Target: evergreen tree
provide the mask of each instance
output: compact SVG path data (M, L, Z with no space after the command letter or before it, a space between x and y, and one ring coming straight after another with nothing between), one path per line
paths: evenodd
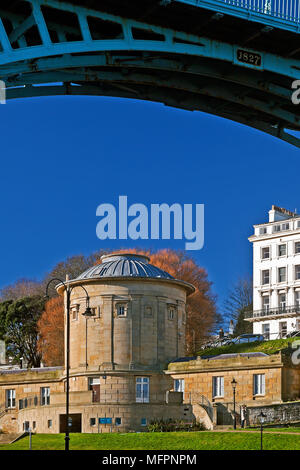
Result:
M5 301L0 304L0 339L5 341L8 356L12 357L14 363L18 363L22 357L27 363L29 367L40 367L41 355L37 348L38 340L38 332L37 323L44 309L44 299L38 296L24 298L16 301L12 300Z

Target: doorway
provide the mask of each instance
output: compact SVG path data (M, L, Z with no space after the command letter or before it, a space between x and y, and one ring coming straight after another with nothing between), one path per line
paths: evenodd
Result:
M82 415L80 414L70 414L69 417L69 432L72 433L80 433L82 432L81 427L82 429ZM60 433L65 433L66 431L66 415L64 414L60 416Z

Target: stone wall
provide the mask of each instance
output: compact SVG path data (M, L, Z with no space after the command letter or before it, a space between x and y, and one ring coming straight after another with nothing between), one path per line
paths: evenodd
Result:
M253 407L249 407L248 410L249 423L247 423L251 425L260 424L259 415L262 411L266 416L264 424L273 423L281 424L295 422L300 422L300 401L295 402L286 402L281 404L277 404L265 406Z
M14 410L10 410L0 415L1 416L0 421L0 431L3 432L10 433L14 433L18 432L18 421L17 412Z
M285 366L282 371L282 385L283 383L282 392L282 397L284 401L296 400L300 400L300 372L298 367L291 367Z
M70 413L79 416L81 420L81 430L86 433L140 431L146 430L148 424L153 420L185 420L189 422L193 421L192 407L181 403L166 403L166 392L172 388L172 379L163 373L157 372L132 371L122 372L109 372L104 375L99 370L96 374L84 374L70 377ZM38 433L56 433L61 432L61 421L65 415L65 395L63 371L59 370L50 371L39 369L41 370L17 371L0 375L0 395L4 404L5 398L5 389L15 389L16 407L5 411L0 416L0 426L4 432L23 432L25 423ZM150 383L150 398L149 403L137 403L135 394L136 380L138 376L148 376ZM93 402L92 390L89 390L89 377L100 378L100 385L99 402ZM41 405L40 401L41 387L50 387L50 404ZM112 424L99 424L99 418L111 418ZM28 398L27 406L20 409L19 400ZM38 403L34 402L33 397L37 397Z
M238 355L229 358L223 357L219 359L203 359L199 358L185 362L171 363L168 368L167 374L171 375L173 379L184 379L185 388L184 399L185 402L194 402L201 399L202 395L212 403L221 403L225 404L233 401L233 391L231 383L233 378L237 381L236 392L236 399L237 407L243 404L250 405L265 403L282 402L282 378L283 362L280 354L271 356L242 356ZM254 388L253 383L255 374L265 374L265 395L254 395ZM213 397L213 377L224 376L224 392L223 396ZM299 368L295 373L295 377L299 377L300 373Z

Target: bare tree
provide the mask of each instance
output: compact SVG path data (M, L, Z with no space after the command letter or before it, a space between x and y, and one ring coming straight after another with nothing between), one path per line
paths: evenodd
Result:
M0 290L0 302L8 300L17 300L26 297L34 296L38 295L42 295L42 287L40 282L32 280L25 278L17 280L15 283L4 287Z
M252 327L251 323L244 321L245 316L246 312L252 309L253 303L253 284L251 278L240 278L229 292L228 296L224 303L224 318L229 320L233 320L235 324L234 334L238 334L247 333L252 331Z

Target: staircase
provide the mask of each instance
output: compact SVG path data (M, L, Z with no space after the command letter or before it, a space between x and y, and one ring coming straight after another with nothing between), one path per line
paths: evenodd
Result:
M0 433L0 445L11 444L15 442L25 435L27 434L23 432L21 433Z
M196 420L204 424L205 428L209 430L212 430L214 426L213 423L213 409L211 404L209 400L203 395L196 392L190 397L192 408L193 415L195 416Z

